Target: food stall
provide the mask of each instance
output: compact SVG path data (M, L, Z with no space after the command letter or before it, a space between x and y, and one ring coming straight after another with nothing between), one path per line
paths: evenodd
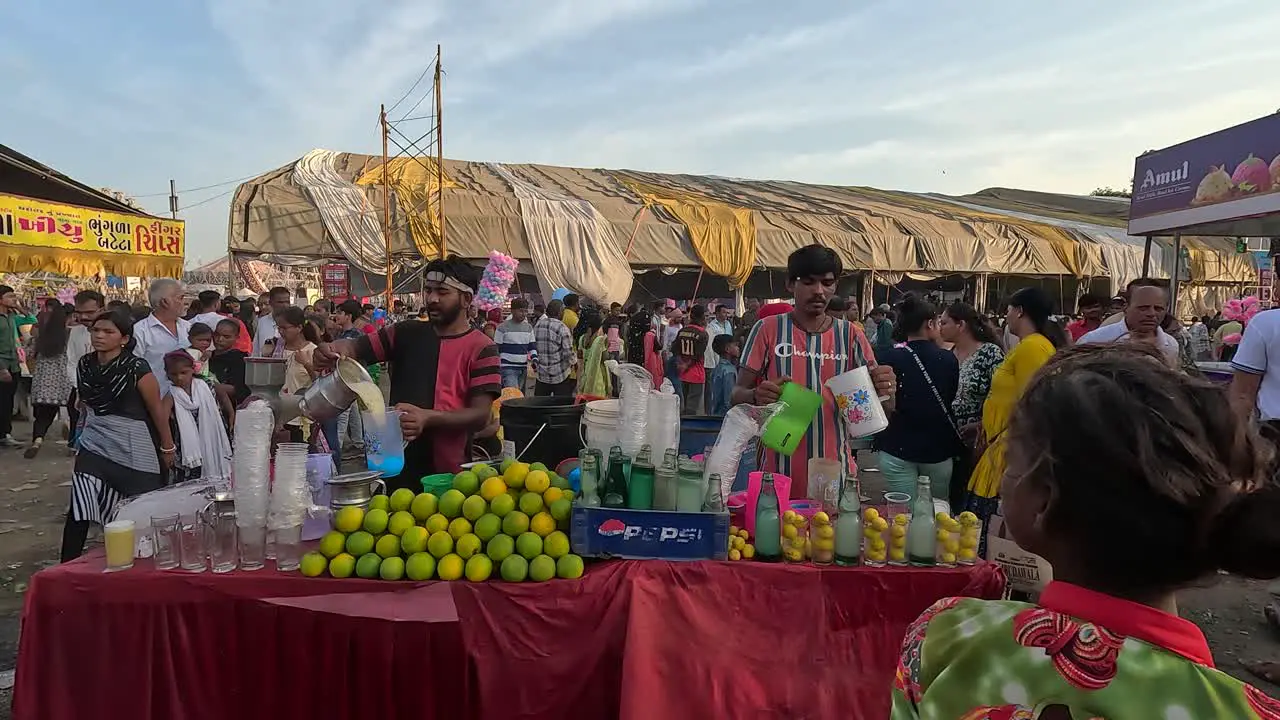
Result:
M588 427L581 404L543 408L543 425L523 438L520 398L504 400L501 422L513 456L421 479L422 492L377 493L382 472L394 476L405 463L399 424L371 402L364 417L368 471L342 474L303 447L270 441L271 429L299 414L316 421L362 397L363 369L348 360L295 397L280 394L281 360L255 357L245 375L256 399L236 413L233 493L197 485L167 488L185 507L145 506L142 496L121 508L107 530L107 550L35 574L27 591L14 701L14 718L70 718L98 706L128 717L546 717L886 717L903 634L918 614L944 596L1000 597L1005 587L1001 570L972 556L980 526L936 511L925 481L914 498L862 499L853 457L813 459L809 494L793 498L783 475L748 471L745 491L734 487L742 455L751 442L784 449L808 422L782 406L732 408L710 447L685 440L675 395L655 390L636 366L620 366L621 397L598 406ZM865 368L836 398L853 437L884 426ZM207 489L212 500L193 516L189 502Z

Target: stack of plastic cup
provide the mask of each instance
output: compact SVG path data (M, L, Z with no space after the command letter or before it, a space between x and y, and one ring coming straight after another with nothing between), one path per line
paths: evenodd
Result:
M233 486L239 543L240 569L255 570L264 566L266 551L266 524L270 494L270 451L274 422L273 413L265 403L251 403L248 407L238 410L236 417L233 465Z
M625 456L634 457L648 440L646 429L648 422L648 400L652 388L650 374L642 367L634 364L622 363L613 369L619 380L619 411L617 427L618 441Z
M336 473L331 455L326 453L307 455L306 475L311 497L311 506L307 515L303 522L302 540L313 540L321 538L330 528L330 517L329 504L331 490L326 482Z
M275 557L279 571L297 570L300 558L299 548L302 526L311 504L311 492L307 480L308 446L304 443L282 443L277 446L267 523L267 527L275 536Z
M650 446L652 455L659 463L668 449L679 449L680 425L680 397L672 393L650 391L647 400L647 441Z

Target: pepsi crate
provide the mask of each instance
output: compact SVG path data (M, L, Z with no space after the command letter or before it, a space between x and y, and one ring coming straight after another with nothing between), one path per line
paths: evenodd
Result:
M655 511L575 506L572 515L570 536L573 552L585 557L606 558L679 560L727 559L729 519L728 513Z

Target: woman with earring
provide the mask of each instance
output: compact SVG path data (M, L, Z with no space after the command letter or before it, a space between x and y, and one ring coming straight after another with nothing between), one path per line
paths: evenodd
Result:
M92 351L79 360L77 394L85 412L73 473L71 501L63 533L61 557L62 562L81 556L91 523L106 524L118 501L162 487L164 477L173 464L177 451L162 400L159 384L146 361L133 353L133 323L127 311L101 313L90 328Z

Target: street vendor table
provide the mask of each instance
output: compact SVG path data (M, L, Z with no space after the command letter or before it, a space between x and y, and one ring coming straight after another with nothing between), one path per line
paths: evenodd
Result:
M530 584L314 579L267 570L216 575L155 570L144 560L128 571L104 575L101 554L44 570L33 577L25 598L14 702L14 720L91 718L170 719L217 718L499 718L887 718L898 648L908 623L935 600L952 595L998 598L1005 583L999 569L989 564L957 569L843 568L716 562L614 561L593 565L583 579Z

